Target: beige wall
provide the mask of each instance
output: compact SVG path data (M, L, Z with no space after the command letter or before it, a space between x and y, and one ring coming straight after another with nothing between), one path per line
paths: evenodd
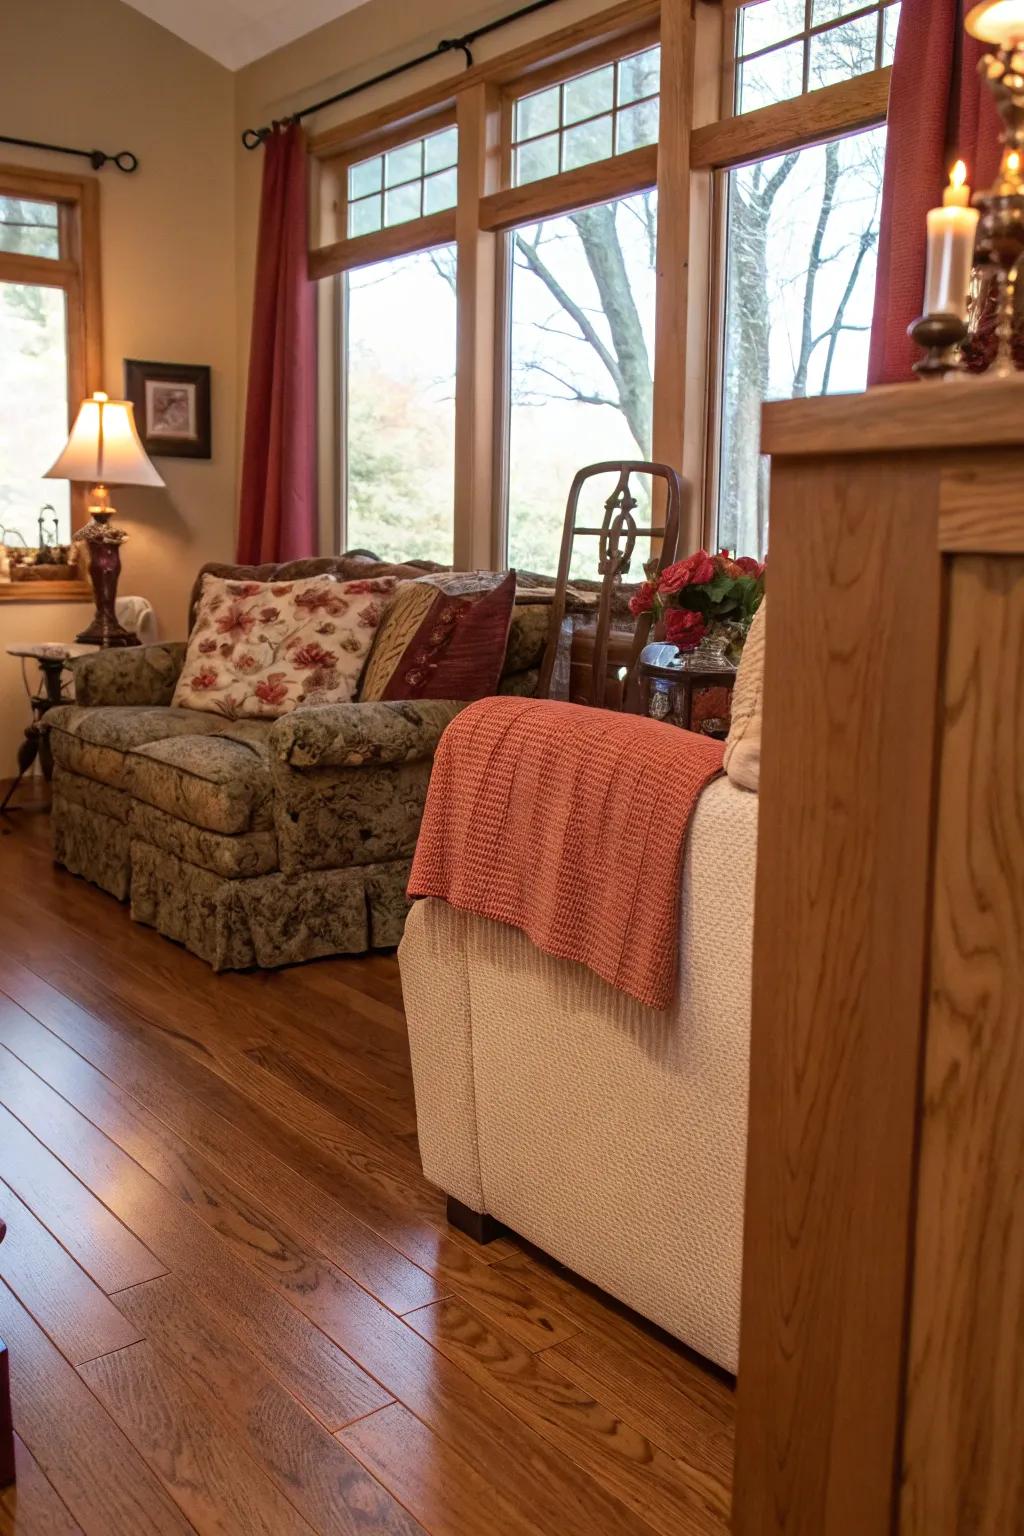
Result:
M123 593L141 593L153 601L164 637L183 636L188 592L197 566L205 560L230 558L234 545L237 435L233 75L118 0L5 0L0 6L0 90L4 130L23 136L115 151L126 147L140 156L140 170L128 177L109 167L100 173L104 344L103 388L120 396L124 357L210 364L212 373L214 455L211 461L157 460L166 490L118 491L115 500L130 537L124 549ZM68 639L86 622L92 609L64 604L2 602L0 606L0 778L11 773L27 711L18 664L3 653L12 640ZM89 174L87 162L0 146L1 161Z

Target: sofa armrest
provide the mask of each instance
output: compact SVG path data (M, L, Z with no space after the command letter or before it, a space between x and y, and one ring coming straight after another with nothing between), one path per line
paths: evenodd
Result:
M186 642L172 642L139 647L111 648L75 658L71 663L77 704L89 707L112 705L127 706L166 706L170 704L178 678L184 665Z
M323 767L354 768L409 763L431 758L445 728L465 705L456 701L411 701L350 703L298 710L277 722L270 735L271 749L275 757L290 768L300 770Z

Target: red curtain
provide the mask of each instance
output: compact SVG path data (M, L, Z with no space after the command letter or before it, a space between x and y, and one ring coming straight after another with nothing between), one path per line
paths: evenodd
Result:
M963 32L963 19L974 0L903 0L895 53L889 109L887 151L869 371L869 384L903 382L912 378L912 364L921 354L907 335L907 329L921 314L925 280L927 211L939 203L954 159L965 160L974 189L991 186L999 166L999 118L977 67L985 48Z
M315 290L307 275L308 227L308 161L304 137L298 123L274 126L265 144L245 427L237 555L241 563L262 563L315 555L317 543L316 471L316 345Z

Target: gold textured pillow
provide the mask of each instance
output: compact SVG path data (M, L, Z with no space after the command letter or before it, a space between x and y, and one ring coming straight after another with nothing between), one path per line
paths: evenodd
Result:
M477 596L492 590L504 581L504 573L482 572L440 572L400 583L381 625L369 656L359 689L359 702L379 701L386 697L389 684L440 591L450 597Z
M724 767L729 779L738 786L756 793L759 788L765 648L766 598L755 614L743 649L732 698L730 728L725 746Z

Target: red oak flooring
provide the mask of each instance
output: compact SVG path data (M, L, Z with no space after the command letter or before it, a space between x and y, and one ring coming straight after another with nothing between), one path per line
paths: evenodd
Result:
M734 1402L729 1384L672 1342L514 1238L483 1249L446 1225L442 1198L419 1172L412 1087L397 965L391 956L334 960L280 972L217 976L185 951L131 922L123 906L51 865L46 810L25 797L22 810L0 821L0 1213L9 1229L0 1251L0 1335L10 1343L19 1484L0 1496L0 1536L148 1536L152 1533L387 1536L702 1536L727 1530Z

